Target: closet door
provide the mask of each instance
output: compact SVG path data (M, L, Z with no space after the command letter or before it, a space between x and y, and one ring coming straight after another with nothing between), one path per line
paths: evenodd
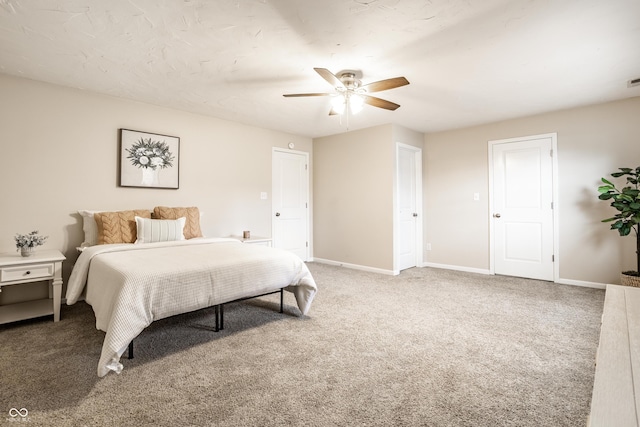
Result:
M554 281L554 236L552 136L542 136L518 139L502 143L497 141L492 145L493 167L493 202L491 215L494 249L493 247L495 273L505 275Z
M395 253L396 263L395 270L399 271L420 265L422 261L422 241L421 176L422 154L421 150L413 146L398 143L396 151L396 180L397 184L396 197L396 224Z
M308 153L274 149L272 157L272 235L274 247L284 249L296 254L304 261L309 260L309 180Z

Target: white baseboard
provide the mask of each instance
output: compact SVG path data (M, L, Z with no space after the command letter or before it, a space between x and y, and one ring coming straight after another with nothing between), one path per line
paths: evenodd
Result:
M489 270L485 269L474 268L461 266L441 264L428 262L422 263L422 267L430 267L435 268L452 270L459 271L489 275L492 273Z
M482 274L490 275L494 274L489 270L481 269L459 266L439 264L426 262L422 265L425 267L439 268L460 271ZM562 278L555 281L554 283L560 284L564 284L568 285L601 289L606 289L606 284L594 282L583 281L568 279L562 279Z
M324 264L337 266L359 270L390 275L398 275L399 272L354 264L318 258L315 258L310 261ZM491 271L487 269L474 268L470 267L425 262L419 267L427 267L443 269L487 275L492 275ZM576 286L600 289L606 289L606 284L601 283L566 279L562 279L555 280L555 283Z
M561 278L557 280L556 279L555 283L562 284L577 286L593 288L602 289L606 289L606 284L594 282L581 281L569 279L563 279Z
M359 265L330 260L318 258L314 258L313 262L330 265L337 266L364 271L384 274L389 275L396 275L400 273L389 270Z

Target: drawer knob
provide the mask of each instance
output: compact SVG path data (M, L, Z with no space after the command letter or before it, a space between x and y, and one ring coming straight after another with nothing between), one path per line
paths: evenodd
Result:
M30 271L26 271L25 274L26 275L28 275L32 273Z

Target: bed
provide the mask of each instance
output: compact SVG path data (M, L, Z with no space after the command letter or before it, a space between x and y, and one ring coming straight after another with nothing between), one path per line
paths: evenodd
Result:
M74 267L67 287L66 302L70 305L76 303L83 294L96 315L96 328L106 332L97 371L101 378L111 371L119 372L124 368L119 359L133 340L154 321L171 316L210 307L218 308L221 304L245 298L262 295L283 289L294 294L300 313L306 316L317 290L314 280L305 263L295 255L283 250L262 246L244 244L233 238L194 238L189 240L167 241L137 244L102 244L84 248Z

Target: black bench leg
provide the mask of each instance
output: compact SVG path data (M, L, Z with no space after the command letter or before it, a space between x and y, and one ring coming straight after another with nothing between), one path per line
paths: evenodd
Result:
M281 287L280 292L280 313L283 313L283 290Z
M215 326L214 330L215 332L219 332L220 330L224 329L224 306L223 304L219 304L214 306Z
M222 304L220 304L220 329L223 330L224 328L224 305Z

